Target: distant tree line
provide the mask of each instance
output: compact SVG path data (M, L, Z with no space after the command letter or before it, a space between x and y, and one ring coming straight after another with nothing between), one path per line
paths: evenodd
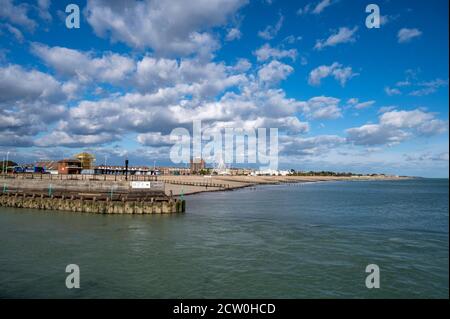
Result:
M211 169L207 168L208 169L202 169L197 173L200 175L211 175Z

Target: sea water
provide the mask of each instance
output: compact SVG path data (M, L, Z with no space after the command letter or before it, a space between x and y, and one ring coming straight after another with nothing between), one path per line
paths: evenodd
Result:
M5 208L0 208L0 298L449 298L449 290L448 179L415 179L395 181L332 182L263 186L226 192L206 193L187 196L187 213L177 215L148 215L140 216L98 215ZM78 265L80 270L80 289L68 289L64 283L68 274L64 271L69 264ZM365 282L368 275L365 271L368 264L376 264L380 270L380 289L367 289Z

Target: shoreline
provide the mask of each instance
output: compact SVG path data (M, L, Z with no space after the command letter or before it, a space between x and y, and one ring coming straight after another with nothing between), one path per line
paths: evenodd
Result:
M182 175L176 176L170 175L155 176L151 179L147 179L143 176L132 177L127 181L123 178L116 180L116 177L106 176L93 178L88 176L70 176L51 178L53 176L46 176L40 175L36 177L21 176L21 178L5 179L0 177L0 181L3 185L3 194L5 190L16 189L25 189L47 193L62 190L66 192L74 191L83 193L87 192L100 193L109 197L113 193L116 195L129 192L131 182L138 181L163 182L165 186L156 189L169 198L173 196L184 196L208 192L229 191L262 185L272 185L325 182L338 181L394 181L414 179L416 177L402 176L369 175L357 176L240 176L222 176Z
M211 192L228 191L236 190L244 188L260 186L261 185L279 185L286 184L309 183L339 181L397 181L414 179L414 177L380 176L359 176L347 177L325 176L213 176L209 177L197 176L162 176L157 179L165 182L165 193L175 196L185 196Z

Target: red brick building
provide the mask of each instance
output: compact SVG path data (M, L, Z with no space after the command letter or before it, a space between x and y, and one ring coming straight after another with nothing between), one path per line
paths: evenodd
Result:
M196 159L192 159L190 165L190 170L191 174L198 174L198 173L206 168L206 164L204 160L200 158L194 158Z
M63 159L58 162L58 174L66 174L64 175L71 174L80 174L82 169L81 165L81 161L80 161L76 159Z

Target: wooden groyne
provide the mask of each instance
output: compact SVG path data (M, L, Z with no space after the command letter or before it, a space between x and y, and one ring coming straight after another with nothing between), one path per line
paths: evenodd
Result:
M168 184L179 185L191 186L211 188L219 188L225 190L230 189L230 185L228 184L219 183L205 182L200 182L194 181L190 182L190 181L170 180L164 180L164 182Z
M169 214L185 212L185 200L168 196L164 193L164 185L160 183L152 185L148 188L138 189L133 188L133 184L128 182L110 183L87 181L67 181L51 184L35 181L26 183L0 181L4 188L0 190L0 206L8 207L66 211L85 213L106 214Z

